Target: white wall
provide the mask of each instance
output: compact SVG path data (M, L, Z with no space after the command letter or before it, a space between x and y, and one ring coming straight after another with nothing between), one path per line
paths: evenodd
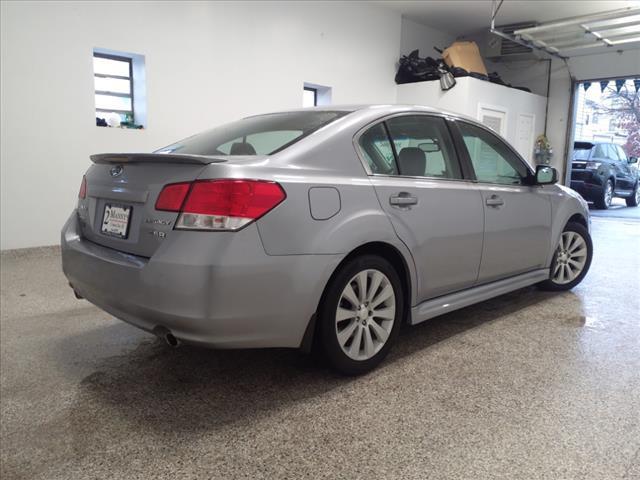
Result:
M422 25L406 18L402 18L401 40L400 51L402 55L407 55L413 50L418 49L421 57L428 56L438 58L439 54L434 50L434 46L443 49L447 48L455 40L455 36L439 30Z
M1 249L7 249L59 243L59 230L75 204L82 172L89 166L89 154L107 151L149 151L201 130L249 114L301 106L303 81L332 86L333 103L394 103L397 91L393 80L400 47L401 19L397 12L362 2L285 2L225 3L203 2L111 2L47 1L43 2L2 2L1 7L1 223ZM148 127L145 131L96 128L93 93L92 52L94 46L145 55L148 104Z

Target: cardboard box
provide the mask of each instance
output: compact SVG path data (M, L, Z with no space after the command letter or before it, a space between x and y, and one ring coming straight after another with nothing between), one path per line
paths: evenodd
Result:
M456 41L443 52L442 56L446 64L451 67L459 67L471 72L487 75L487 71L479 52L477 44L472 41Z

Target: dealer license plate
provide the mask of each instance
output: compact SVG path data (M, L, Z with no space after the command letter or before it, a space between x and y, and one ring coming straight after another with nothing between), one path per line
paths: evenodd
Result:
M132 207L122 206L107 204L105 208L102 222L101 231L104 234L126 239L127 238L131 214Z

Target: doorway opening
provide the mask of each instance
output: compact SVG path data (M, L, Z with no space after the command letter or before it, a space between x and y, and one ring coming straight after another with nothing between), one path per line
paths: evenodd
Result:
M571 187L583 196L590 204L593 214L597 216L618 216L640 218L640 210L637 206L640 201L639 173L640 141L640 77L627 77L576 82L574 89L574 100L572 133L567 164L567 178Z

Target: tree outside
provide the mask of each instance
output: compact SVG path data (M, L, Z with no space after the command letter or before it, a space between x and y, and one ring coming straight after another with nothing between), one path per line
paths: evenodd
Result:
M599 141L616 143L622 146L628 156L640 157L640 78L621 80L613 80L606 82L584 82L579 85L575 139L583 141Z

